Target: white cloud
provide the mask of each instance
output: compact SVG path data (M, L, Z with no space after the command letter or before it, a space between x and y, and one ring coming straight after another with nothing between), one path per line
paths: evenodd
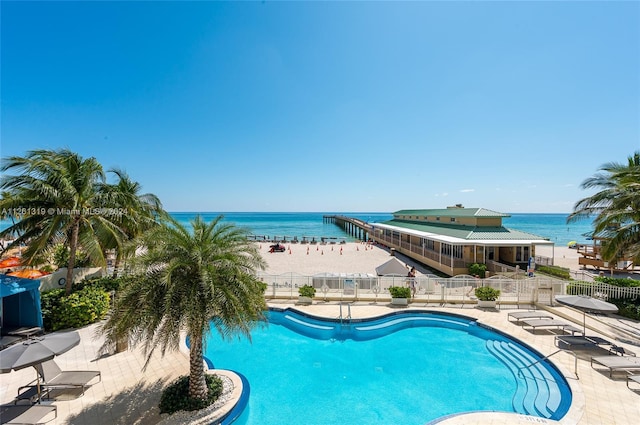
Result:
M459 191L463 193L469 192L473 192L476 190L474 189L463 189Z

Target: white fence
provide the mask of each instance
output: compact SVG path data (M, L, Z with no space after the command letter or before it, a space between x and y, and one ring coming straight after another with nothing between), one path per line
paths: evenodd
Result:
M450 278L444 278L433 275L422 276L414 278L415 294L412 301L417 302L443 304L476 303L475 288L482 286L489 286L502 291L498 303L511 304L530 304L536 302L551 304L554 295L565 293L567 282L547 277L528 277L522 272L518 279L497 275L482 280L469 275L461 275ZM406 276L387 276L332 274L326 274L311 276L300 275L295 273L287 273L280 275L258 274L259 278L267 284L266 297L294 299L298 298L298 288L305 285L310 285L316 288L316 299L351 301L366 300L387 301L391 299L388 288L394 286L411 287L411 283Z
M621 299L632 298L630 299L640 298L640 287L620 287L602 283L579 282L573 281L567 283L566 293L573 295L581 294L603 299Z

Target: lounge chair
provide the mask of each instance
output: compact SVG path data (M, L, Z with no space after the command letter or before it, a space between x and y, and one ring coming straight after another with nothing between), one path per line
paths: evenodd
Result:
M10 425L8 424L16 425L14 424L32 425L43 424L53 419L57 418L57 409L55 405L2 405L0 408L0 423ZM52 412L54 417L50 417Z
M43 381L40 386L48 390L57 389L81 388L83 396L85 389L92 380L97 377L99 383L101 380L101 371L62 371L53 359L35 366Z
M529 326L534 330L538 328L544 328L553 327L557 329L562 329L563 331L570 332L573 336L577 333L582 333L582 330L566 322L560 320L552 319L526 319L521 321L523 326Z
M614 371L624 371L628 372L635 371L640 371L640 359L635 357L630 357L614 355L607 356L597 356L591 358L591 366L594 367L594 362L609 369L609 375L611 378Z
M575 336L557 335L555 339L554 343L556 347L561 348L570 348L574 347L585 348L593 348L603 346L613 346L613 343L603 338L595 336Z
M508 314L508 318L513 317L516 321L520 321L524 319L553 319L553 316L546 312L534 311L521 311L517 312L513 312Z

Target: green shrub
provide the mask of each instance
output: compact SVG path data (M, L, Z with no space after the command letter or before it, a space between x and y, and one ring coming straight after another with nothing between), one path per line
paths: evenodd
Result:
M312 298L315 296L316 290L313 286L309 285L304 285L300 287L299 287L298 291L300 296Z
M81 327L95 322L104 318L108 311L110 304L110 299L109 294L102 289L90 286L69 295L61 297L57 306L52 309L51 329L55 331L60 329Z
M541 265L536 267L536 271L545 274L560 278L561 279L570 280L571 278L570 273L570 269L557 266L547 266Z
M86 287L93 287L102 289L106 292L117 291L124 285L125 285L127 280L130 279L135 278L135 276L117 277L108 276L104 277L99 277L97 278L93 277L84 279L78 283L73 286L74 292L85 288Z
M500 290L495 289L491 287L486 286L484 287L479 287L475 289L475 294L478 299L484 301L493 301L497 300L500 295Z
M598 282L607 284L620 287L640 287L640 281L629 278L618 278L610 277L600 276L593 279Z
M393 287L389 287L389 291L391 295L392 298L411 298L411 289L407 287L391 286Z
M69 248L63 244L57 244L54 248L52 256L52 260L57 268L61 268L68 267L70 252ZM79 249L76 251L76 255L74 267L80 268L84 267L88 267L91 263L90 259L86 253Z
M477 263L473 263L468 266L469 274L473 276L477 276L481 278L485 278L486 274L487 266L484 264Z
M624 317L629 318L635 320L640 320L640 298L631 299L628 298L624 299L609 299L608 301L616 305L619 309L618 314Z
M189 376L183 376L179 378L163 391L159 405L160 413L167 413L171 414L181 410L191 411L202 409L214 403L222 394L223 386L222 380L218 376L206 374L205 378L208 389L208 396L206 400L193 399L188 396L189 390Z
M49 331L53 330L53 324L55 320L55 312L60 304L60 300L64 297L65 293L65 289L54 289L47 291L40 293L41 304L41 308L43 320L43 325L45 330Z

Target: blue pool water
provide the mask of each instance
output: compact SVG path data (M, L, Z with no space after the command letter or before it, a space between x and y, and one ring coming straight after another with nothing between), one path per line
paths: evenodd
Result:
M429 313L408 313L394 314L371 321L353 322L349 325L307 317L290 310L272 311L268 314L269 324L257 328L252 334L252 344L243 338L225 342L216 334L207 338L205 355L216 368L229 369L242 373L248 380L251 390L248 406L235 424L252 425L303 423L311 424L423 424L446 415L477 410L517 412L555 419L563 417L571 403L571 394L566 382L554 368L543 362L518 374L518 368L532 363L538 357L528 349L505 336L485 328L468 319L457 316Z

